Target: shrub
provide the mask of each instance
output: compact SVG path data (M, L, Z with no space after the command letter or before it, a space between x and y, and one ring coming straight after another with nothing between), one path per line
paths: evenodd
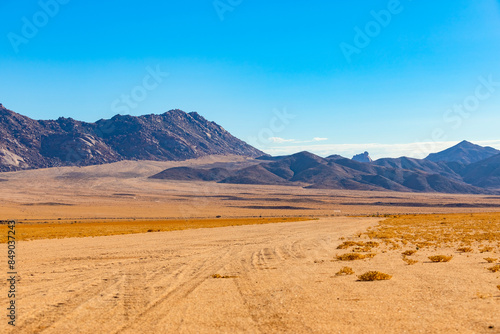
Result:
M361 246L361 243L356 242L352 241L345 241L336 248L338 249L346 249L353 246Z
M410 256L416 253L418 251L414 250L407 250L403 252L402 255L406 256Z
M359 260L367 258L372 258L377 254L368 254L350 253L344 253L346 254L338 255L336 256L337 260L344 261L350 261Z
M449 262L453 257L454 256L437 255L428 257L432 262Z
M470 247L460 247L462 248L458 248L457 251L462 252L471 252L474 250Z
M405 257L403 257L403 261L409 265L412 265L418 263L418 261L417 260L409 259Z
M387 274L376 271L370 271L358 276L358 279L361 281L369 281L384 280L388 280L392 278L392 276Z
M484 261L485 259L488 263L492 263L496 262L497 259L496 258L492 258L488 257L489 258L484 258Z
M352 268L346 266L339 270L335 275L337 276L350 275L354 274L354 272Z
M210 276L213 278L237 278L238 276L222 275L218 274L214 274Z
M488 268L487 269L493 272L497 272L500 271L500 265L496 265Z

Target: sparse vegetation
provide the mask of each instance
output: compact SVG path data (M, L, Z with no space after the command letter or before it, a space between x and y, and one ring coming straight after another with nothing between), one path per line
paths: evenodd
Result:
M457 243L465 252L476 247L482 252L491 252L500 249L500 213L473 213L475 214L417 215L408 215L392 216L385 220L381 221L377 227L369 229L365 235L372 239L379 239L391 249L399 249L404 246L408 247L413 245L416 249L423 248L456 247Z
M229 278L238 278L238 276L224 275L216 274L211 275L212 278L217 278L215 279L222 278L224 279Z
M335 275L337 276L341 276L350 275L354 274L354 272L352 268L346 266L339 270Z
M371 281L384 280L388 280L392 278L392 276L387 274L376 271L370 271L358 276L358 279L361 281Z
M497 264L497 265L487 268L490 271L495 273L496 272L500 271L500 265Z
M403 261L409 265L412 265L418 263L418 261L416 260L410 259L405 256L402 257Z
M430 261L435 262L449 262L453 257L454 256L438 255L434 255L436 256L432 256L428 257Z
M367 258L373 258L376 254L371 253L367 254L351 253L344 253L346 254L337 255L337 260L342 261L348 261L361 260Z
M407 250L403 252L402 255L405 256L410 256L416 253L418 251L414 250Z
M311 220L311 218L302 217L292 218L276 218L235 218L193 219L137 220L117 220L71 221L49 221L41 223L37 223L23 222L16 225L16 240L56 239L60 238L79 237L88 237L142 233L153 232L160 232L201 228L207 228L244 225L263 224L282 222L293 222ZM1 235L0 239L0 243L6 243L7 240L6 225L0 225L0 231ZM5 233L2 233L2 228Z
M489 263L493 263L497 261L497 259L495 258L487 257L489 258L485 258L483 259Z
M484 247L479 250L480 253L488 252L492 252L494 250L493 247L491 247L487 246L489 247Z
M337 247L337 249L348 249L346 248L357 246L355 250L363 249L364 251L368 251L374 248L379 246L379 243L372 241L365 242L361 241L357 242L353 241L346 241Z

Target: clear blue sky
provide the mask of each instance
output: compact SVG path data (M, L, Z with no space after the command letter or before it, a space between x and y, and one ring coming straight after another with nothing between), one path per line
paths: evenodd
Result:
M500 0L432 0L338 1L189 0L151 1L97 1L65 0L55 8L52 0L41 0L51 6L43 6L37 1L0 1L0 102L12 110L36 119L53 119L63 116L88 121L111 117L118 112L136 115L164 112L174 108L196 112L221 125L236 136L272 154L292 153L304 149L323 155L338 153L348 156L367 150L375 157L408 155L421 156L464 139L500 148L500 84L484 85L479 78L500 83ZM169 74L155 82L148 72L158 69ZM284 111L295 116L284 123L274 115ZM135 99L125 103L122 96L134 93ZM417 142L436 142L421 146Z

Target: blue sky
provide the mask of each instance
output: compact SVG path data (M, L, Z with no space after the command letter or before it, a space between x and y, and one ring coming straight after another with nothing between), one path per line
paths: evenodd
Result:
M4 1L0 3L0 102L12 110L36 119L53 119L63 116L88 121L111 117L117 113L137 115L163 112L174 108L197 112L222 126L236 136L271 154L285 154L307 149L322 156L337 153L348 156L368 150L374 158L405 155L420 157L465 139L500 148L498 129L500 121L500 0L387 1L292 1L228 0L116 1L42 0L38 1Z

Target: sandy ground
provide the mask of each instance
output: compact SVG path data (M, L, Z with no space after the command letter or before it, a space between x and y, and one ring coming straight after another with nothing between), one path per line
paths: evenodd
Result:
M216 166L222 162L229 162L237 167L257 162L241 157L212 156L199 159L179 162L125 161L104 165L81 167L68 167L1 173L6 182L0 182L0 219L34 220L38 221L53 220L107 219L114 218L128 219L199 218L213 218L219 215L226 217L268 217L297 216L313 217L324 216L390 214L405 213L500 212L500 196L433 194L386 192L307 189L297 186L274 186L219 184L212 182L188 182L148 179L153 175L167 168L179 166Z
M340 251L335 248L342 242L339 238L357 234L376 224L378 218L344 218L334 217L316 221L218 228L91 238L29 241L18 243L18 269L21 277L18 287L18 325L14 332L25 333L192 333L277 333L500 333L500 292L494 287L500 275L488 272L479 260L482 254L458 255L450 262L433 264L423 261L411 266L404 264L398 252L379 253L372 259L346 263L332 260ZM393 275L392 280L375 282L357 282L355 276L336 277L335 273L345 265L352 266L357 275L369 270L377 270ZM0 323L0 332L8 332L5 318ZM235 276L231 278L211 278L213 274ZM6 293L1 293L0 305L6 305Z

